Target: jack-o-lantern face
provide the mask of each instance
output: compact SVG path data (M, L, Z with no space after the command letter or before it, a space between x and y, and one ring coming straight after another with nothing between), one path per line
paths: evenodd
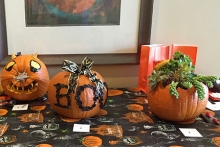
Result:
M37 98L43 96L46 92L48 88L49 82L49 77L47 69L43 62L37 58L37 54L31 55L24 55L16 56L12 53L12 60L8 62L8 63L2 71L1 82L5 93L10 96L14 98L14 99L27 101L36 99Z
M81 69L79 69L77 65L73 62L66 60L63 63L62 69L66 71L60 72L53 77L50 82L48 89L48 96L49 102L54 111L55 111L61 115L67 117L77 119L92 117L98 113L105 102L107 97L107 84L105 83L103 78L98 72L91 70L91 68L93 61L87 58L85 58L82 63Z

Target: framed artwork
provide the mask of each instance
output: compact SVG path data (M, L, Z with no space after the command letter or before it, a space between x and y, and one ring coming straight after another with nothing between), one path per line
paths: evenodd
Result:
M61 0L25 0L26 27L37 26L87 26L108 25L120 25L120 16L121 0Z
M24 0L25 2L24 10L22 12L25 17L25 26L22 26L29 31L33 29L38 29L49 31L47 30L55 29L58 35L62 34L58 32L61 28L67 31L75 29L76 33L72 36L78 36L80 31L83 31L90 29L103 29L107 30L111 27L123 27L123 23L122 21L125 15L121 14L126 6L127 2L126 0L75 0L77 3L64 7L62 3L64 1L50 0ZM84 40L85 44L91 48L94 46L94 49L83 52L84 47L76 51L78 53L67 52L72 49L68 47L65 52L65 46L59 50L61 51L54 54L53 47L48 47L41 52L38 56L46 65L60 65L64 59L68 59L80 64L83 58L87 56L95 61L95 64L139 64L140 51L141 45L145 45L150 44L151 29L153 6L153 0L140 0L140 6L137 18L138 22L136 22L137 28L133 30L131 24L130 29L130 33L135 30L137 34L134 51L121 51L117 49L111 52L111 49L108 53L107 45L99 49L107 52L99 52L94 43L96 39L101 44L110 41L109 46L112 48L123 43L129 44L129 35L122 34L123 39L115 38L121 35L112 33L115 36L113 36L102 42L96 38L106 38L93 35L89 38L94 38L94 41L90 42ZM5 65L10 60L11 46L10 42L19 42L21 37L15 37L14 41L8 34L12 35L8 30L9 26L6 22L8 18L5 12L5 3L10 2L5 0L0 0L0 65ZM59 17L63 14L69 14L69 12L74 13L74 11L81 11L79 16L73 15L69 21L69 18ZM84 2L86 1L92 3L93 5L88 5L88 9L76 6L81 3L78 2ZM28 37L31 39L38 45L38 39L35 39L33 35ZM107 7L103 8L108 2L113 2ZM117 45L113 44L115 40L120 44ZM77 48L82 45L76 43ZM71 2L74 0L64 0ZM128 14L128 20L131 21ZM60 41L64 41L67 39L59 40ZM49 13L49 8L52 11ZM72 40L77 40L79 37ZM49 22L44 20L51 20ZM14 43L12 47L16 46ZM87 15L83 14L84 11ZM119 29L123 31L123 28ZM100 45L97 42L96 45ZM50 5L53 4L53 7ZM110 10L114 9L114 11ZM107 14L109 15L102 15Z

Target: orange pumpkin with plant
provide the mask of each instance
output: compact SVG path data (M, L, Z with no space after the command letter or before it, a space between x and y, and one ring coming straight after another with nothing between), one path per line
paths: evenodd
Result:
M194 118L201 114L205 110L207 102L209 97L208 88L213 86L213 82L217 80L219 76L207 76L194 73L195 68L189 56L185 55L181 52L177 51L179 52L175 52L172 59L165 60L157 64L149 77L150 90L148 93L148 101L151 111L158 116L164 119L174 121L186 121Z

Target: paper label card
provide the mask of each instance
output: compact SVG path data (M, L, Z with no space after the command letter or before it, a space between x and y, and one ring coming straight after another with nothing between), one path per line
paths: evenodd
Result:
M183 134L184 136L189 137L204 137L194 128L179 128L179 129Z
M215 102L213 105L212 103L208 101L208 104L207 102L206 108L207 108L213 111L217 111L220 110L220 103L219 102Z
M73 132L90 132L90 125L86 124L74 124L73 128Z
M14 105L12 109L12 111L26 110L28 109L28 104L21 104L19 105Z

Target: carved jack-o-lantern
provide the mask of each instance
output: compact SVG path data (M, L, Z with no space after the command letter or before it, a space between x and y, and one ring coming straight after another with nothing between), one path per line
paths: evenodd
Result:
M4 91L2 86L0 82L0 95L3 94ZM1 76L0 75L0 77L1 77Z
M39 97L42 97L47 91L49 83L49 77L47 69L45 65L41 60L37 58L37 54L31 55L20 55L16 56L12 53L12 60L6 65L2 71L1 78L1 83L5 93L13 98L17 100L28 101L33 100Z
M81 118L87 118L97 115L100 109L104 104L106 100L107 96L107 85L104 81L103 77L97 72L91 70L91 68L93 61L87 58L85 58L82 63L81 69L79 69L77 65L73 62L66 60L63 62L62 69L65 71L60 72L53 77L50 82L48 90L48 96L49 102L53 110L62 116L78 119Z

